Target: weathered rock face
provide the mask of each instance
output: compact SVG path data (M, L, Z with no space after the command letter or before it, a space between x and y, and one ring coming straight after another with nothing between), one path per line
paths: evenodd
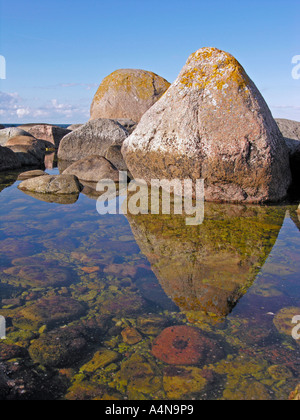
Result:
M8 148L0 146L0 171L4 171L12 169L17 169L21 167L21 163L17 156L13 151Z
M275 119L288 147L290 159L290 164L292 173L293 181L297 183L300 179L300 122L284 119Z
M24 130L19 128L12 127L10 128L1 129L0 134L0 146L6 146L7 141L11 138L18 136L26 136L33 137L31 134Z
M127 215L133 233L142 253L147 257L156 276L165 292L180 308L187 316L190 322L200 322L204 319L214 322L223 320L252 285L260 269L264 264L276 241L285 217L285 207L276 210L272 207L251 206L205 203L205 219L203 224L197 227L186 226L185 217L177 215Z
M18 188L21 190L33 192L37 193L50 194L79 194L81 190L81 186L78 180L78 178L72 175L62 175L54 176L48 175L26 180L21 183Z
M119 118L131 119L136 122L140 121L142 116L166 91L170 85L165 79L149 71L133 69L122 69L114 72L105 78L102 82L93 100L91 107L91 120L103 118L121 119Z
M207 201L222 201L255 203L281 200L286 196L291 180L287 147L267 105L256 87L237 60L229 54L213 48L204 48L191 55L178 77L165 94L143 117L135 131L123 144L122 152L128 167L134 177L145 179L148 183L152 179L205 179L205 195Z
M72 132L63 138L60 144L58 152L58 157L60 160L71 161L76 161L89 156L105 156L107 150L112 146L121 146L126 138L128 137L128 133L122 125L115 121L107 119L98 119L100 120L90 121L82 127Z
M49 125L34 125L33 127L29 127L27 131L33 136L38 139L42 140L46 140L54 145L58 148L61 140L65 136L71 132L71 130L62 128L60 127Z
M66 169L63 173L63 175L74 175L81 180L91 182L98 182L103 179L110 179L116 182L119 182L119 171L106 159L100 156L89 156L89 157L82 159L79 161L74 163Z

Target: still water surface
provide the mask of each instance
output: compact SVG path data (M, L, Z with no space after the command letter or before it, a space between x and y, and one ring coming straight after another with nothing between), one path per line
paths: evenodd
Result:
M209 204L205 205L205 222L199 227L186 227L184 217L143 215L137 216L111 215L101 216L96 212L96 200L83 194L67 204L50 203L17 190L16 174L0 175L0 313L7 320L7 339L0 341L0 399L165 399L237 399L286 399L299 383L300 342L292 337L293 317L300 314L300 225L295 206L275 206L269 207Z

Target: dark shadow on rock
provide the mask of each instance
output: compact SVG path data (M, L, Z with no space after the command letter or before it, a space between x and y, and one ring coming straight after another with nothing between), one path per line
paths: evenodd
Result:
M236 205L225 205L206 203L205 208L205 220L203 224L198 226L186 226L184 216L170 215L147 215L127 216L136 240L142 252L148 259L156 276L164 290L187 316L192 323L205 319L221 321L229 314L241 298L246 293L253 283L260 269L264 264L276 241L284 220L286 208Z

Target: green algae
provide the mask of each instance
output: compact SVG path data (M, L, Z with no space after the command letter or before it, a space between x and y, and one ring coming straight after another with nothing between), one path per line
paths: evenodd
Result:
M289 257L299 252L297 237L281 237L276 241L287 207L271 207L207 205L205 225L192 229L185 226L184 218L175 216L145 216L129 218L133 233L140 247L133 241L132 232L125 218L99 218L89 201L81 200L67 211L63 208L58 218L57 211L26 197L14 213L9 211L9 202L0 201L1 227L0 233L3 253L0 258L0 313L8 320L7 343L11 348L2 349L4 355L20 365L19 378L32 370L37 372L36 384L45 383L57 388L56 399L87 400L104 399L241 399L287 399L297 385L299 346L289 336L288 313L282 318L267 315L268 312L280 313L282 309L296 307L299 296L297 257ZM199 328L212 336L225 353L224 359L208 366L176 366L176 371L150 355L154 339L165 329L174 325L185 325ZM121 333L127 328L135 328L143 339L135 344L125 343ZM55 313L55 301L59 297L65 299L64 311ZM47 315L35 305L44 298L49 305ZM85 309L68 314L72 300ZM266 272L257 277L271 251L271 257L266 268ZM42 276L54 279L54 283L41 283ZM60 274L66 273L68 281L56 281ZM97 271L86 273L84 267L98 267ZM23 226L12 227L22 216ZM31 267L42 266L39 272ZM29 203L34 214L28 213ZM275 242L279 250L272 251ZM23 238L26 246L19 245ZM36 385L34 393L40 395ZM292 215L295 209L289 208ZM155 274L151 271L149 261Z

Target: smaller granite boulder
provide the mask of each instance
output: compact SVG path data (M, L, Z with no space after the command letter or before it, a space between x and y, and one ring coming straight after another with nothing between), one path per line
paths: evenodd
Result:
M22 181L38 177L42 176L46 176L47 174L47 173L41 170L34 170L30 171L24 172L19 175L17 180L20 181Z
M72 175L59 175L55 176L47 175L27 180L22 182L18 187L20 190L46 194L79 194L82 188L79 182L78 178Z
M19 312L19 315L30 321L34 323L43 325L52 326L58 324L62 324L66 323L83 315L85 311L83 306L78 302L73 299L65 297L59 296L53 296L55 297L42 298L32 305L26 307Z
M153 104L159 100L169 87L170 83L156 74L148 71L135 69L120 69L107 76L102 82L93 100L91 107L91 120L102 118L125 119L131 119L134 121L139 122L142 116Z
M6 146L7 141L12 138L14 137L21 136L26 136L33 137L31 134L22 129L14 127L10 127L10 128L1 129L0 132L0 146Z
M29 349L29 353L33 361L38 364L51 367L65 367L72 366L74 363L82 358L83 353L87 348L87 342L83 332L79 327L67 327L51 331L50 333L43 335L38 339L33 342Z
M38 139L45 140L51 143L56 147L58 148L61 140L65 136L71 132L71 130L63 128L57 126L47 125L36 125L28 128L28 132L36 138Z
M112 146L122 146L123 142L128 136L128 132L122 125L115 121L108 119L99 119L94 121L89 122L82 127L72 132L63 138L58 151L58 157L60 160L71 161L76 161L89 156L105 156L108 149Z
M75 175L78 179L89 182L98 182L103 179L110 179L116 182L119 182L119 172L108 160L103 157L99 156L90 156L74 163L66 169L63 173L63 175Z

